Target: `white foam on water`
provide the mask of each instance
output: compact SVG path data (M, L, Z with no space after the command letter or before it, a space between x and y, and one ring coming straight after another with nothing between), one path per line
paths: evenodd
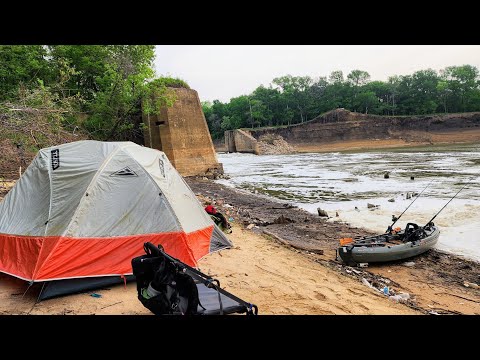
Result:
M424 224L434 216L466 183L470 182L434 221L440 228L441 232L437 248L480 261L480 145L458 145L445 147L428 148L405 151L381 151L357 153L314 153L306 154L258 156L250 154L219 154L218 158L230 179L217 181L226 185L258 192L281 201L291 202L315 214L317 206L324 209L336 220L342 221L380 233L384 232L391 223L392 214L399 216L414 199L406 200L406 193L419 193L428 187L395 225L403 227L409 222ZM381 206L374 210L367 209L367 203ZM383 176L386 171L390 173L388 180ZM387 202L392 197L396 202ZM335 217L337 211L340 217Z
M479 221L480 205L478 201L454 199L437 217L433 222L439 227L441 232L436 248L454 253L464 257L480 261L480 225ZM386 231L388 226L392 224L392 215L399 216L413 200L407 200L403 197L396 197L394 203L388 202L387 198L377 198L340 203L326 202L310 204L297 204L302 208L315 214L317 207L321 207L333 218L329 221L341 221L358 227L362 227L380 234ZM439 199L427 199L419 197L393 226L404 228L409 221L424 226L443 206L449 200L443 201ZM368 209L367 204L381 205L374 209ZM340 214L338 219L336 213Z

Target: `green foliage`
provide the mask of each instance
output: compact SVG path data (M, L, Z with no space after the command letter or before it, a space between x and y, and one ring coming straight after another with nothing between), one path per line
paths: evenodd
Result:
M75 95L67 97L62 97L57 89L57 84L50 86L45 86L41 84L35 88L31 89L23 85L19 87L15 101L11 100L0 103L0 115L1 123L0 140L7 139L14 144L20 144L28 153L35 153L41 148L67 141L80 138L85 138L69 121L71 116L81 104L82 100L79 96Z
M353 86L357 87L362 86L367 84L370 78L370 76L368 72L360 70L352 70L350 74L346 75L348 80Z
M465 65L461 66L452 66L445 69L442 74L447 82L447 87L450 93L448 104L450 108L459 109L456 111L475 111L478 107L478 99L480 90L479 71L476 67L469 65Z
M223 131L244 127L281 126L299 123L312 119L320 114L336 108L342 108L363 113L382 115L406 115L472 111L480 111L480 82L478 69L470 65L448 67L438 73L433 69L421 70L409 75L389 77L388 81L370 81L370 74L361 70L352 70L345 79L342 71L333 71L328 77L311 78L307 76L296 76L288 75L275 78L268 87L261 85L250 94L233 98L226 104L217 100L204 105L203 109L213 138L222 137Z
M169 77L160 77L156 79L149 83L149 86L162 86L176 88L183 88L190 89L189 85L183 80L181 79Z
M190 88L186 82L180 79L168 77L160 77L148 83L145 87L145 91L142 102L142 109L145 114L158 114L162 106L172 106L176 99L174 91L169 90L169 88Z
M48 84L53 75L46 58L47 50L46 46L36 45L0 45L0 101L10 99L15 97L20 86L27 88L32 88L38 85L38 78Z
M63 122L87 131L92 138L102 140L134 140L142 134L141 121L141 98L152 89L145 84L155 76L153 68L154 45L50 45L48 46L0 46L0 100L15 102L20 99L19 91L34 90L38 89L49 93L50 100L58 104L67 99L76 99L75 107L64 110ZM184 82L174 79L165 79L160 81L163 86L188 86ZM38 99L39 103L31 106L43 106L42 99ZM165 103L171 103L170 99L166 96ZM84 115L78 117L75 113ZM158 101L162 100L161 93Z
M91 115L83 124L86 129L93 137L103 140L130 140L140 133L139 121L135 122L134 119L139 118L141 111L141 100L146 90L146 81L152 78L154 74L152 67L154 56L154 46L136 45L115 45L102 47L98 52L98 56L104 56L100 66L96 59L92 59L92 68L96 71L99 67L103 67L103 73L92 77L88 76L89 80L87 89L94 95L88 104L87 110Z

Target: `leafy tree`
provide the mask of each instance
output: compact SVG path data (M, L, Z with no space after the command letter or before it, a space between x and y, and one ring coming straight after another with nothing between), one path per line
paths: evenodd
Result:
M446 80L439 80L437 84L437 92L440 100L443 106L444 112L447 113L447 102L449 95L451 91L449 88L448 83Z
M402 113L410 115L417 114L427 114L434 113L439 106L438 101L437 85L439 80L437 73L431 69L417 71L413 75L402 76L398 87L399 91L399 109Z
M146 82L154 76L153 66L154 52L154 46L146 45L55 45L47 47L54 67L66 62L75 72L67 84L69 91L74 91L81 95L85 102L83 109L89 116L83 124L87 131L95 138L106 140L126 140L136 136L140 131L138 119L141 106L141 99L147 89Z
M372 81L362 87L362 92L369 93L373 93L377 100L376 102L369 102L370 106L369 105L368 113L380 115L388 115L391 110L390 100L391 102L391 90L389 84L381 81Z
M289 75L273 79L272 83L277 86L284 95L287 100L287 107L293 108L298 111L301 123L307 120L307 109L310 104L310 99L308 90L313 82L311 78L307 76L300 77L296 77Z
M154 56L154 46L134 45L116 45L109 47L109 56L106 62L104 75L96 78L95 82L99 85L99 89L95 94L95 98L90 107L92 114L86 124L88 130L104 140L126 140L134 136L141 129L132 121L141 112L141 101L146 89L146 81L152 78L154 74L152 67Z
M367 84L370 78L370 76L368 72L360 70L352 70L347 76L348 81L355 87L360 87Z
M374 108L378 105L379 101L378 97L376 96L374 92L370 91L366 91L358 94L356 101L356 107L362 112L368 115L369 109Z
M452 66L445 69L444 74L448 83L448 89L452 92L451 101L452 99L451 106L453 111L473 111L474 109L478 109L478 103L473 102L470 100L477 98L477 94L479 89L479 81L478 83L479 72L476 67L469 65L464 65L462 66Z
M329 77L329 82L333 84L342 84L344 81L343 72L340 70L335 70L337 71L332 71Z
M53 74L47 58L47 47L40 45L0 45L0 100L11 99L17 97L17 91L21 85L24 88L31 89L35 87L39 84L38 80L41 80L45 85L49 84L52 78Z
M283 108L281 100L281 95L279 90L271 87L267 88L261 85L254 91L250 97L252 101L256 100L260 101L263 106L262 108L256 108L256 111L262 111L256 116L260 121L260 126L267 126L278 125L281 121L283 117Z
M223 111L217 111L216 113L212 102L207 101L202 103L202 109L212 138L216 139L222 137L223 134L222 121L223 120L220 114ZM216 99L215 102L220 103Z
M392 110L392 115L395 116L395 113L398 107L398 100L399 88L401 80L400 76L395 75L388 78L388 86L389 84L391 103L391 107L388 107Z
M240 128L249 126L250 113L250 106L248 96L243 95L235 98L232 98L227 106L227 110L228 114L227 119L228 120L225 124L225 126L228 126L227 130ZM222 117L222 124L226 117Z
M329 77L329 85L326 89L325 94L325 98L326 104L329 110L341 107L348 107L345 100L348 96L349 91L350 93L349 85L344 82L343 72L339 70L332 72Z
M254 125L260 126L264 124L266 124L271 120L272 116L272 114L267 107L261 100L253 99L250 100L251 119L252 127L256 126Z
M368 72L360 70L352 70L347 76L347 80L348 84L352 87L353 96L351 98L352 107L355 111L358 107L358 106L363 107L359 104L363 101L357 101L357 96L359 92L361 87L367 84L370 78Z

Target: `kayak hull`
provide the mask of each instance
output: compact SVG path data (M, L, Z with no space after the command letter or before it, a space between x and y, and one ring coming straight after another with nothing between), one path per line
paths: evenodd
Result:
M355 243L342 246L338 249L339 254L343 261L348 264L368 263L385 262L406 259L423 253L434 247L438 241L440 233L440 230L435 226L433 226L428 236L416 241L410 241L400 244L390 244L386 242L382 244L368 245L357 244Z

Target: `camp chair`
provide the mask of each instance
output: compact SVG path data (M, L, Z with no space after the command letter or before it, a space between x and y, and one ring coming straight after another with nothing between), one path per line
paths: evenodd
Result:
M141 303L152 311L142 297L142 293L152 280L156 269L153 264L158 263L163 261L167 261L174 266L176 272L190 276L194 281L198 291L198 297L199 303L196 310L195 315L223 315L235 313L244 313L248 315L258 315L258 309L256 305L247 302L220 288L220 282L217 280L207 275L171 256L166 253L161 245L157 246L149 242L143 244L146 255L132 259L132 267L137 283L137 290Z

